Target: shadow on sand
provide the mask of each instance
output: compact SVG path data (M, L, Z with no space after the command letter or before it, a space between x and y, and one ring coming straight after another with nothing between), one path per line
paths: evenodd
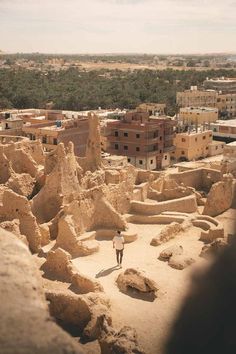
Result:
M157 297L155 293L154 292L144 293L141 292L131 287L128 287L126 291L122 291L120 288L120 292L122 292L124 294L136 299L145 301L149 302L153 302Z
M120 270L120 268L117 264L116 266L114 266L110 268L107 269L103 269L96 274L95 277L96 278L98 278L106 276L112 273L113 271Z

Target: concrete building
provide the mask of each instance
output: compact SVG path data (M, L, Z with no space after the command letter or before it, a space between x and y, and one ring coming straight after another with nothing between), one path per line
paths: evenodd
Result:
M222 93L236 93L236 78L228 78L223 77L219 78L215 78L209 79L208 78L204 81L203 86L207 89L215 90Z
M185 108L180 108L179 117L182 122L189 124L202 124L206 123L215 122L218 118L218 110L217 108L203 107L183 107Z
M8 118L0 118L0 133L7 135L13 135L11 136L17 135L15 136L20 135L22 134L23 120L17 117L14 117L12 116Z
M177 106L181 108L182 107L217 107L217 93L216 91L208 90L198 90L197 86L191 86L190 90L186 90L182 92L177 92L176 99Z
M183 92L177 92L176 101L179 108L188 107L207 107L218 108L219 116L226 118L236 117L236 79L232 79L230 80L226 79L222 80L216 79L213 79L204 81L205 87L214 87L214 89L208 90L198 90L196 86L192 86L190 90L186 90Z
M109 131L109 135L107 137L109 143L108 148L108 152L114 155L122 155L127 156L128 162L139 168L151 170L159 169L163 167L163 160L167 166L170 160L170 153L173 149L173 127L175 122L167 118L149 117L149 113L147 112L132 111L127 113L120 121L107 122L107 127Z
M210 124L210 129L212 130L214 139L217 140L226 141L224 142L228 143L232 142L236 140L236 119L233 119L229 120L219 120L216 122Z
M67 146L70 140L74 145L75 155L80 156L85 156L86 146L89 131L88 118L84 118L82 119L72 120L56 121L58 122L53 121L49 123L44 123L29 125L23 127L23 134L31 140L39 139L42 143L46 151L50 151L54 150L56 146L61 142Z
M189 161L194 160L205 157L209 156L209 146L212 142L212 135L213 135L211 130L204 131L200 131L198 132L194 131L185 133L177 133L174 139L175 150L173 154L176 161Z
M137 108L138 112L139 111L149 112L149 115L158 115L156 114L164 115L165 113L166 108L166 104L156 103L141 103Z

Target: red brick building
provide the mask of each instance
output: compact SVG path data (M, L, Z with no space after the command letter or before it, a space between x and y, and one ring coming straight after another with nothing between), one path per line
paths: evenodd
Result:
M170 160L169 153L173 148L173 139L174 135L173 130L174 122L169 118L161 118L153 116L149 117L149 112L144 112L133 111L128 113L120 120L107 123L107 127L110 133L107 137L108 143L107 151L112 154L117 155L122 155L127 156L129 162L135 166L143 169L154 170L167 166Z

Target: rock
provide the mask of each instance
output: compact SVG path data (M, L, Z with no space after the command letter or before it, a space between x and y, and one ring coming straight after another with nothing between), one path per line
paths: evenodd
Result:
M74 267L71 261L71 255L67 252L61 248L57 248L57 249L48 253L46 261L43 265L42 268L47 278L51 278L64 282L68 282L70 283L75 272L76 272Z
M210 255L218 255L227 247L228 243L223 239L216 239L215 241L210 244L206 245L204 245L200 254L200 258L201 257L207 258Z
M182 255L183 253L183 247L180 245L176 245L169 247L165 249L160 253L159 258L161 260L167 261L173 256Z
M13 190L16 193L20 195L22 195L30 199L31 196L36 182L34 178L29 174L24 173L20 174L12 173L11 176L6 184L6 186Z
M206 203L204 208L203 213L204 214L212 216L216 216L222 213L231 207L231 206L233 199L233 179L232 175L228 174L223 176L223 180L212 185L212 186L208 195Z
M145 354L138 344L136 330L128 326L124 326L120 331L115 331L111 329L107 328L105 333L103 335L99 340L100 345L102 354Z
M20 240L28 246L29 244L25 235L22 235L20 231L20 223L18 219L14 219L11 221L5 221L0 223L0 227L7 231L11 232L12 233L17 236Z
M61 321L65 325L75 325L78 329L78 335L81 335L87 339L92 340L96 339L100 336L102 327L102 319L106 319L107 323L111 324L112 322L109 310L109 302L106 297L91 293L87 295L79 295L75 294L69 290L46 290L46 299L50 301L50 313L56 318Z
M162 229L160 233L152 239L150 244L153 246L157 246L168 241L176 236L179 232L183 231L183 226L180 224L176 222L173 222L169 225L168 225Z
M192 258L179 255L178 255L171 257L169 260L168 265L172 267L173 268L177 269L182 270L195 262L196 261Z
M99 282L95 280L90 277L84 275L80 273L77 273L73 275L72 280L72 285L76 290L74 291L78 291L81 294L85 294L91 292L103 292L104 290L102 286Z
M49 314L44 292L42 285L42 279L35 262L27 247L14 235L0 228L0 257L1 261L0 284L0 299L1 297L0 308L1 319L0 326L0 350L1 354L74 354L84 353L79 344L68 334L58 327Z
M142 272L138 270L132 268L128 268L124 272L120 273L116 281L117 284L119 288L122 292L127 292L131 289L135 289L142 293L154 293L158 290L158 286L157 285L154 281L150 279Z

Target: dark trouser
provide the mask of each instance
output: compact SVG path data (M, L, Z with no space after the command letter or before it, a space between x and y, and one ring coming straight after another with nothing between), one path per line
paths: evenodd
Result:
M123 253L123 249L121 250L117 250L116 248L116 253L117 263L120 264L122 263Z

